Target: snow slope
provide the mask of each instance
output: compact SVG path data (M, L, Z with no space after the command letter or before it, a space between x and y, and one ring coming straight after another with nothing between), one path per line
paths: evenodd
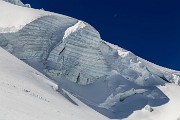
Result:
M28 4L24 4L19 0L2 0L8 2L12 4L14 4L20 6L26 7L30 7L30 5Z
M1 17L0 22L0 33L15 32L16 32L22 28L27 24L36 19L43 16L49 15L50 14L46 13L43 11L32 9L28 9L24 7L17 6L4 1L0 0L1 10L0 19ZM7 7L8 5L8 9Z
M158 107L153 107L153 112L150 112L144 109L136 111L126 119L122 119L125 120L179 120L180 118L180 93L179 95L180 88L179 86L172 84L167 84L164 86L159 86L160 90L164 91L162 92L164 93L169 97L170 101L168 103Z
M0 19L4 24L0 23L3 31L5 31L0 33L0 46L39 71L57 84L57 91L67 98L70 101L74 104L76 104L75 99L71 99L71 94L92 108L111 119L121 119L130 117L131 119L135 119L134 116L135 111L140 112L145 109L155 114L159 114L158 108L162 110L161 106L165 106L169 107L173 99L161 86L165 86L169 83L179 85L180 81L180 72L161 67L145 60L135 55L131 52L102 40L98 31L89 24L79 20L62 15L44 11L17 6L1 1L0 2L0 13L1 18ZM47 100L44 94L53 95L55 94L52 89L47 88L46 91L40 91L38 95L28 92L33 89L34 85L31 89L24 89L25 93L29 93L34 96L40 95L40 99ZM60 101L53 104L61 104L61 100L53 97L47 97L53 101ZM45 84L40 82L32 84L39 87ZM177 108L171 111L176 113L176 109L179 110L179 103L175 103ZM27 73L22 74L29 77L35 75ZM15 21L6 21L7 18L13 18ZM169 91L174 91L173 86L169 86ZM14 15L16 11L19 18ZM69 92L67 94L61 88ZM175 97L176 101L178 101L179 97ZM15 29L8 29L15 26ZM28 12L22 14L22 11ZM4 14L8 11L8 14ZM42 87L43 90L46 87ZM16 112L12 112L13 115ZM6 100L3 101L5 104ZM68 114L69 109L67 111Z
M107 118L101 115L85 105L75 98L68 93L64 91L72 100L78 104L78 106L72 103L62 95L54 90L57 89L57 85L40 73L26 64L21 61L5 51L0 47L0 120L61 120L90 120L94 119L99 120L106 120Z
M0 18L0 33L5 33L16 32L23 28L26 25L35 20L44 16L56 15L55 13L50 12L46 12L42 10L38 10L25 7L21 6L13 5L13 4L19 4L17 3L24 4L19 0L0 0L0 11L1 9ZM64 16L62 15L57 15L59 16ZM10 3L14 3L12 4Z

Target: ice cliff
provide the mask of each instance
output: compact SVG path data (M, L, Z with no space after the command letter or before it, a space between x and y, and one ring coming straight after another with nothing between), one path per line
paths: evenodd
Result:
M111 75L112 71L115 71L121 75L128 80L140 85L145 86L153 82L150 82L155 75L167 82L173 82L179 84L179 79L178 75L172 73L166 70L162 70L156 69L156 73L151 64L147 64L148 62L138 57L132 53L123 49L119 47L106 42L101 39L99 32L90 25L82 21L77 20L66 16L53 14L45 14L27 24L21 29L16 32L12 33L0 33L0 46L2 47L16 56L20 59L28 63L38 64L39 63L43 63L43 67L45 72L50 76L57 79L65 78L74 82L84 85L92 83L101 78ZM16 3L20 3L22 2L14 1Z
M0 20L0 46L17 57L55 81L58 85L71 93L82 101L101 113L111 118L122 118L126 117L138 109L144 108L147 104L151 106L159 106L168 102L168 97L161 92L157 87L159 85L163 85L166 83L175 83L176 85L180 85L180 72L161 67L143 59L137 56L131 52L102 40L98 31L93 27L87 23L70 17L45 11L16 6L16 5L24 6L20 1L9 1L9 2L17 5L7 4L11 9L4 7L6 3L1 1L1 9L0 16L4 16ZM14 10L16 10L16 15L14 15ZM7 20L8 17L13 19Z

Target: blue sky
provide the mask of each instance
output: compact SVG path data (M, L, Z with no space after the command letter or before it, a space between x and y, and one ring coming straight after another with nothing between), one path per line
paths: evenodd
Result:
M91 24L100 32L102 39L117 45L131 51L137 55L143 58L160 65L173 69L180 70L180 6L180 1L176 0L115 0L21 0L25 3L30 3L32 7L37 8L43 8L46 10L56 12L83 20Z

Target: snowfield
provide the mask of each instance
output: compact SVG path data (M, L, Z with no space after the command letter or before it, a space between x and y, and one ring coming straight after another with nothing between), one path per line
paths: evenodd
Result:
M26 25L35 20L44 16L46 16L57 15L56 13L48 12L43 11L45 10L39 10L25 7L21 6L14 5L15 3L19 1L20 0L0 0L0 11L1 9L0 18L0 33L10 33L19 31L21 29ZM13 4L6 2L4 1L12 1ZM59 14L58 15L59 16L64 16Z
M28 9L24 7L14 5L1 0L0 0L0 4L1 6L0 11L1 9L0 20L0 33L16 32L22 28L27 24L34 20L43 16L50 15L44 12L44 11L32 9L30 8ZM8 5L8 9L7 7Z
M26 64L21 61L5 51L0 47L0 120L73 120L90 120L94 119L99 120L106 120L107 118L96 112L72 96L68 92L67 94L77 105L74 104L62 95L56 91L57 85L40 73Z
M179 86L172 84L167 84L164 86L159 86L159 89L169 97L170 101L168 103L161 106L155 107L153 107L153 111L151 112L144 109L136 111L126 119L122 119L125 120L179 120L180 118L180 96L179 92L180 90L180 86Z
M109 43L101 39L100 34L96 29L87 23L64 15L29 8L18 0L0 0L0 120L88 120L104 120L108 119L125 120L180 120L180 72L172 70L156 65L137 56L131 52L120 47Z

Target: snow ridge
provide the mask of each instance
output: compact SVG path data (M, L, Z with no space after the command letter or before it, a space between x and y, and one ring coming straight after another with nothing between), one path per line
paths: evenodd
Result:
M25 26L35 20L44 16L47 16L53 14L40 10L32 9L30 8L22 7L15 5L11 4L8 2L7 2L0 0L0 29L0 33L13 33L17 32L23 28ZM15 1L10 1L10 2L14 3L18 2L17 3L21 4L21 2ZM8 1L10 0L6 0ZM7 7L8 5L8 9Z
M75 25L68 28L65 32L63 39L67 38L70 34L83 28L86 27L86 24L82 21L79 20Z
M31 7L30 4L24 4L20 1L22 0L4 0L2 1L8 2L12 4L24 7L26 7L30 8Z

